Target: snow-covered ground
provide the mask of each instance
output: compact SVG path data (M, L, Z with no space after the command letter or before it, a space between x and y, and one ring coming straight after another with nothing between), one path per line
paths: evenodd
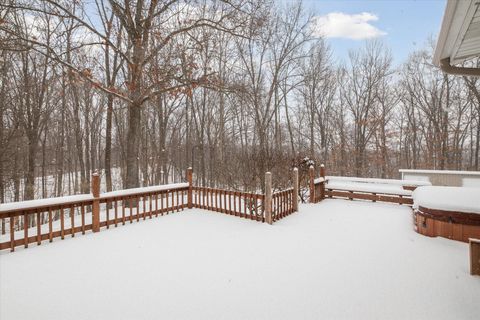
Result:
M313 205L300 205L300 211L271 226L222 214L195 209L100 232L17 251L0 253L0 319L245 319L477 319L480 312L480 277L469 276L468 244L440 238L429 238L413 232L411 210L408 206L333 199Z

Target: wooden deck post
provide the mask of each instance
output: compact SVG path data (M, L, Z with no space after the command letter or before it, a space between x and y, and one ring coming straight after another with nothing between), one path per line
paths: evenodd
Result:
M92 176L91 189L92 194L94 198L93 202L92 211L92 231L95 232L99 232L100 230L100 203L99 199L100 193L100 177L98 173L94 173Z
M188 204L188 208L191 209L193 206L192 196L193 192L193 170L190 166L187 170L187 180L189 185L187 199Z
M310 195L309 202L311 203L315 203L315 191L314 184L315 174L313 165L312 164L309 168L309 197Z
M320 184L320 200L326 199L325 198L325 186L326 182L325 177L326 177L325 170L325 165L323 164L321 164L320 169L320 176L324 179L323 183Z
M293 204L293 211L296 212L298 211L298 199L299 183L298 168L295 167L293 170L293 200L292 198Z
M469 238L470 258L470 271L471 275L480 275L480 239L477 239Z
M264 203L265 209L265 217L266 221L269 225L273 223L272 218L272 177L271 172L267 172L265 175L265 205Z

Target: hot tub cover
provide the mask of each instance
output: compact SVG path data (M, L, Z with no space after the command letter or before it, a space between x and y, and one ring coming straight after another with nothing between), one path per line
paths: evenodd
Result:
M459 212L472 213L480 214L480 188L458 187L434 186L424 186L416 189L413 193L414 208L424 207L430 209Z

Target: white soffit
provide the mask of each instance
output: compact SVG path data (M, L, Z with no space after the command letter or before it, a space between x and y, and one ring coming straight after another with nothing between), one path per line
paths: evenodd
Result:
M440 32L435 50L433 61L435 65L440 66L440 60L450 57L450 64L457 64L480 55L480 0L448 0L444 15Z

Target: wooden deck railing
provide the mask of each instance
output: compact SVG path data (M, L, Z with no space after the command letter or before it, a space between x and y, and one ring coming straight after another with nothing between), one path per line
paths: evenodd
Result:
M100 194L99 190L100 183L98 174L93 174L92 179L92 194L86 194L56 198L27 201L0 205L0 218L9 221L9 232L8 239L3 234L0 243L0 250L9 249L13 252L18 245L27 248L32 243L39 245L47 239L51 243L55 237L63 239L67 236L73 237L78 233L84 234L88 231L98 232L103 227L108 228L112 226L116 227L120 224L131 223L155 216L162 215L177 211L183 210L187 205L185 197L189 189L188 183L117 191Z
M368 200L374 202L387 202L400 204L413 205L413 199L409 196L394 194L385 194L372 192L356 191L349 191L332 189L327 186L325 193L326 197L331 198L340 198L352 200L355 199L364 200Z
M174 184L109 192L100 194L100 178L96 173L92 177L92 187L91 194L87 194L48 199L0 204L0 217L3 226L9 224L9 235L3 228L0 240L0 250L9 249L13 252L18 245L26 248L32 243L39 245L44 241L52 242L56 238L73 237L77 234L84 234L88 231L98 232L102 228L108 229L136 221L145 220L190 208L199 208L270 224L280 220L298 210L299 186L297 169L293 169L293 187L285 190L273 191L271 173L265 173L265 193L257 193L223 190L224 189L193 186L193 174L190 167L187 171L187 183ZM316 179L313 166L309 168L309 202L314 203L320 202L326 197L390 202L409 205L413 202L410 196L413 186L409 183L396 193L381 191L389 188L377 186L383 184L395 185L396 180L373 179L372 184L358 188L348 188L351 184L336 185L328 182L332 178L337 178L337 180L359 182L370 179L337 177L326 177L323 164L320 168L320 177Z
M293 170L294 187L271 194L271 174L267 172L266 179L267 188L270 192L263 194L233 191L193 186L193 175L190 167L187 171L187 183L176 184L115 191L100 194L100 177L96 174L92 175L92 183L91 194L86 194L56 198L35 200L4 204L0 204L0 217L3 226L6 219L9 224L9 234L1 234L0 239L0 250L9 249L13 252L18 245L27 248L33 242L40 246L45 239L51 242L56 238L65 239L66 235L73 237L77 234L84 234L88 231L99 232L102 228L107 229L136 221L145 220L190 208L201 208L270 224L283 218L298 210L298 170Z

